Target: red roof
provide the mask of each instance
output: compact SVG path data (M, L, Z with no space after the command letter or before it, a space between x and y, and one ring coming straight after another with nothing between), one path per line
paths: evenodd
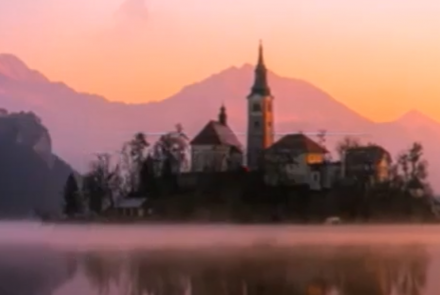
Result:
M284 136L272 145L269 149L285 149L294 150L303 153L329 153L325 148L314 141L305 135L303 134L290 134Z
M241 144L236 136L232 130L226 125L224 125L216 121L209 121L205 126L199 133L191 142L191 145L224 145L237 148L239 151L243 150Z

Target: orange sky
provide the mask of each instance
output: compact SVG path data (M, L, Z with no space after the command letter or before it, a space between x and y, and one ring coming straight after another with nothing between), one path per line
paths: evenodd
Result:
M285 76L304 79L320 87L351 108L377 121L393 119L411 108L416 108L440 121L440 35L438 31L440 24L440 2L435 0L270 0L229 0L217 1L195 0L149 0L146 6L142 0L126 0L126 6L121 6L125 0L15 0L0 2L0 52L13 53L54 80L62 80L78 90L101 94L112 100L131 102L143 102L162 99L178 91L182 86L202 79L227 67L255 61L258 39L264 39L267 65L274 71Z

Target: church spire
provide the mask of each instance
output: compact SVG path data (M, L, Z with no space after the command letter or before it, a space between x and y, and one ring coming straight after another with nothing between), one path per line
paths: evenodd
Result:
M265 67L264 63L264 59L263 48L262 41L260 38L259 45L258 58L258 62L257 66Z
M272 95L267 81L267 71L266 67L264 63L264 58L262 41L260 39L258 54L258 61L255 70L255 74L254 83L251 89L251 95L255 95L255 94L259 95L266 96Z
M222 104L218 118L219 123L223 125L227 125L227 120L226 109L224 105L225 104Z

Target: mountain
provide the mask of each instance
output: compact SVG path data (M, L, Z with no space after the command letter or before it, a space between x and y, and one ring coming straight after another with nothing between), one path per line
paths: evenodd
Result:
M62 190L69 174L73 172L72 168L58 157L52 154L50 136L47 129L40 123L40 119L32 113L14 113L8 114L3 109L0 121L0 217L27 217L36 210L42 212L59 212L62 204Z
M121 144L138 131L149 132L165 132L173 129L176 123L181 123L190 136L194 136L207 121L216 117L221 103L226 104L229 123L233 129L239 132L246 131L246 99L254 74L253 66L246 64L240 67L230 67L201 81L185 87L174 95L161 101L142 104L129 104L117 102L111 102L100 96L76 91L63 83L50 81L41 74L31 69L13 55L0 55L0 106L13 111L32 111L38 114L44 124L51 131L53 150L77 169L83 170L95 152L114 152L120 149ZM406 148L415 140L421 141L426 149L426 155L431 164L430 170L433 180L440 178L440 164L436 152L440 147L440 124L415 110L391 122L374 122L353 111L319 88L303 80L283 77L269 71L268 76L271 89L275 97L276 130L279 132L316 131L324 128L330 132L354 132L365 133L363 140L382 144L394 154ZM332 146L340 137L328 135L327 145Z

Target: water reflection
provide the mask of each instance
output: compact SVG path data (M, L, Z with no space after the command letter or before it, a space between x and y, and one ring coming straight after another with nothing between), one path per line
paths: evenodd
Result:
M76 274L77 266L76 255L40 247L0 247L0 294L11 295L51 295L59 287L71 279Z
M343 246L321 247L310 245L281 248L265 246L236 249L217 249L193 251L118 251L108 252L100 251L76 253L56 250L42 247L0 247L0 294L15 295L42 295L59 294L55 290L79 277L85 278L88 283L89 294L114 295L273 295L328 295L332 294L347 295L426 295L425 290L430 256L425 247L419 245L405 246ZM81 287L74 284L69 295L77 295Z
M366 295L423 295L427 279L429 256L423 246L376 246L372 247L350 246L331 247L303 246L286 248L261 248L226 250L215 249L201 252L180 251L141 251L126 253L107 253L99 252L83 254L80 260L83 272L97 293L108 295L112 286L118 286L117 294L140 295L144 294L155 295L276 295L309 295L329 294L351 295L355 294Z

